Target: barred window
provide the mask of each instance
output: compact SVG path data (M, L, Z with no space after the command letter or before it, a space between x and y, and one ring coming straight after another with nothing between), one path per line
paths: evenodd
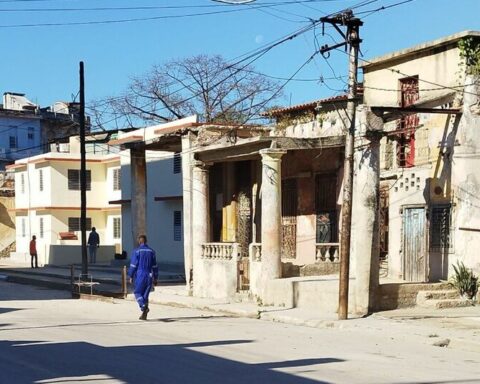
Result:
M9 145L10 149L13 149L17 148L17 137L15 136L9 136Z
M174 227L173 237L174 241L181 241L182 237L182 220L181 211L174 211L174 217L173 229Z
M39 237L42 238L44 237L44 218L40 217L39 220Z
M22 194L25 193L25 174L23 173L22 172L20 176L21 192Z
M181 173L181 154L178 152L174 154L173 159L173 173L176 174Z
M68 220L68 231L70 232L81 231L80 222L80 218L78 217L69 217ZM86 230L89 231L90 231L92 226L91 223L91 218L86 218Z
M71 190L80 190L80 170L74 169L69 169L68 172L68 189ZM87 169L86 174L86 190L91 190L91 171Z
M435 251L443 251L448 250L452 248L451 235L450 233L451 229L451 205L439 205L432 207L431 215L431 235L430 248Z
M113 169L113 190L115 190L116 191L121 189L121 177L120 168L115 168L117 169Z
M34 128L32 127L28 127L28 136L27 136L29 140L34 140Z
M116 239L120 239L121 237L121 218L119 217L114 217L113 220L113 238Z
M21 231L22 237L26 237L26 220L27 219L23 218L21 220Z
M39 170L39 190L42 191L44 190L44 185L43 174L43 170Z

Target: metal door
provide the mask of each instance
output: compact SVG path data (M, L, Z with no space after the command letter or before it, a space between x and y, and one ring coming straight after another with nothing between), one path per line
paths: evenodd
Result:
M249 245L252 241L252 210L251 163L247 161L236 163L237 186L238 190L237 199L237 216L236 241L239 245L240 249L240 258L238 262L238 291L249 290L249 257L248 253Z
M316 178L315 197L316 213L316 243L334 243L338 241L337 215L336 204L336 198L337 182L336 175L317 175Z
M297 179L288 179L282 181L282 257L287 258L296 258L296 245L297 223L297 206L298 202L297 187Z
M406 207L403 211L403 272L404 280L414 282L424 282L428 281L428 265L426 218L426 212L425 207Z

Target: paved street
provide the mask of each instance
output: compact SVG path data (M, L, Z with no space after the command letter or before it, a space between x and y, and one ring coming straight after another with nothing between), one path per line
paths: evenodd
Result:
M425 334L418 334L410 325L392 321L392 332L385 331L384 322L376 328L375 322L383 322L378 319L368 319L368 328L354 327L318 329L251 319L233 318L195 310L152 305L149 322L136 320L139 314L134 302L128 301L107 302L69 299L68 293L0 282L0 383L218 383L297 383L480 383L480 353L437 347L425 341Z

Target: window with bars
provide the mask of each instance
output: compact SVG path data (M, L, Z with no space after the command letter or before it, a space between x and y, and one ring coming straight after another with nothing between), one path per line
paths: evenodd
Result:
M174 154L173 159L173 173L176 174L181 173L181 154L178 152Z
M44 190L44 183L43 174L43 170L39 170L39 190L42 191Z
M29 127L28 130L27 136L29 140L34 140L34 129L33 127Z
M20 176L21 192L22 194L25 193L25 174L23 173L22 172Z
M114 169L113 170L113 190L116 191L121 189L121 177L120 168L116 168Z
M80 190L80 170L74 169L69 169L68 172L68 189L71 190ZM87 169L86 174L86 190L91 190L91 171Z
M42 218L39 218L39 236L40 238L44 238L44 218L40 217Z
M80 218L78 217L69 217L68 220L68 232L72 232L79 231L81 230L80 223ZM86 231L90 231L92 227L91 222L91 218L86 218Z
M409 114L402 117L399 121L398 126L400 133L397 140L397 166L406 168L415 166L415 132L419 124L419 118L418 114ZM419 93L418 76L414 76L403 79L400 79L400 98L399 103L401 107L407 107L415 104L415 102L419 100Z
M173 226L174 230L173 233L173 237L174 241L181 241L182 237L182 220L181 211L174 211L174 217L173 215L174 221Z
M120 239L121 237L121 218L119 217L114 217L113 220L113 238L116 239Z
M23 218L21 220L21 231L22 237L26 237L26 220L27 219Z
M451 239L451 205L439 205L432 207L431 212L430 227L431 225L431 233L430 248L434 251L447 251L451 249L453 245Z

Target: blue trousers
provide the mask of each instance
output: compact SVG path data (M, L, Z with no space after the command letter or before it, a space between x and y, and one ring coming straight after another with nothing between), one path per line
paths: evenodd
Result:
M152 287L153 281L152 277L148 274L139 274L138 271L134 281L134 292L135 298L142 312L147 305L148 307L148 300L150 292Z
M98 246L93 245L89 245L90 262L91 264L95 264L96 263L97 247Z

